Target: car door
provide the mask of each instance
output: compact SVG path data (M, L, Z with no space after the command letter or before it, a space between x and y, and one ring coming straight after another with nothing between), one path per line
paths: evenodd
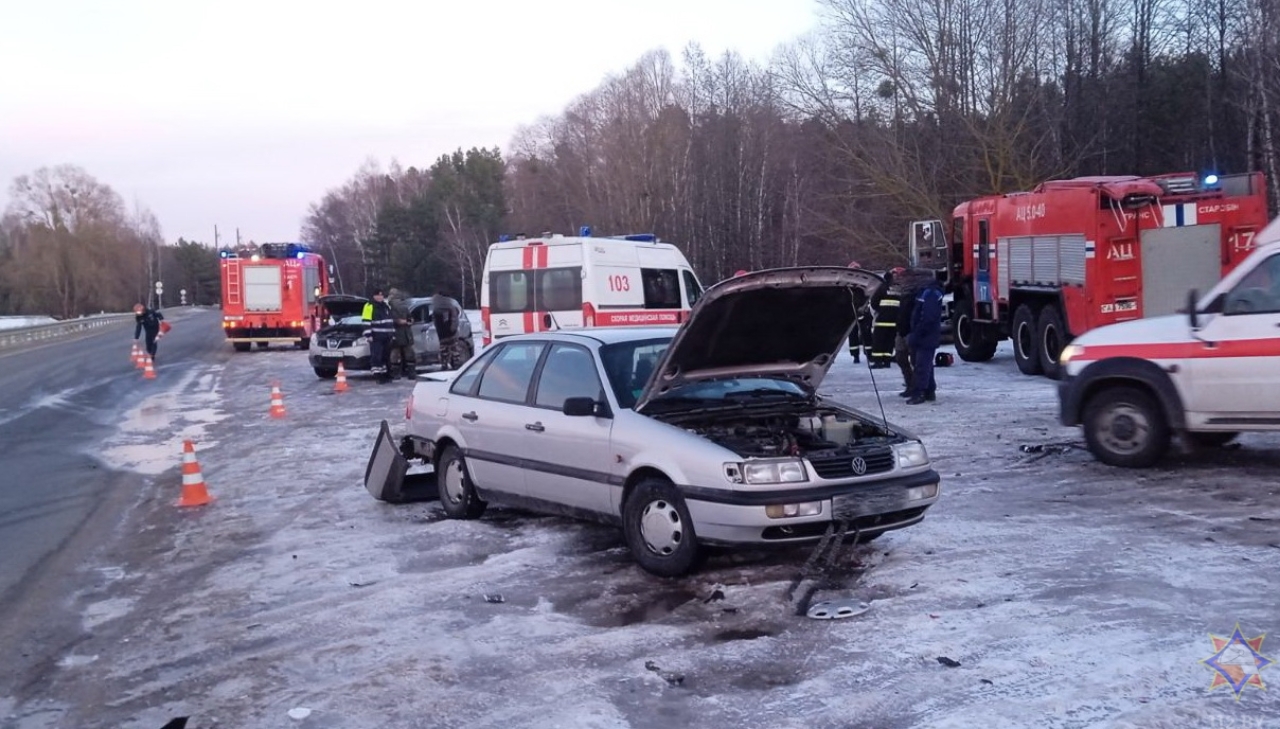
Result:
M1193 422L1221 426L1237 426L1243 429L1280 429L1280 253L1263 260L1212 307L1218 310L1195 335L1203 344L1188 363L1192 393L1188 405L1188 416Z
M419 365L432 361L434 357L433 352L437 348L433 343L434 332L432 326L430 301L424 301L415 305L411 311L412 328L414 340L414 349Z
M521 341L503 344L487 362L471 390L474 394L449 405L462 409L453 419L466 441L465 454L472 479L480 490L525 495L526 479L521 457L529 431L524 427L528 421L528 399L535 369L546 346L544 341Z
M525 432L526 483L529 497L600 513L608 513L611 509L610 471L613 465L609 448L612 418L596 416L568 416L562 410L565 400L576 397L589 397L603 403L605 398L596 358L587 347L572 343L559 342L551 344L539 371L532 407L526 413Z

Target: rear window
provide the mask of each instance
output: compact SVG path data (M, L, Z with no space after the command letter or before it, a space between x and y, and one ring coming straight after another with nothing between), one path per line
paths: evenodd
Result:
M580 310L582 306L582 267L563 267L546 269L490 272L490 311L495 314L546 311Z
M673 269L641 269L644 293L644 305L646 309L681 309L681 295L678 270Z

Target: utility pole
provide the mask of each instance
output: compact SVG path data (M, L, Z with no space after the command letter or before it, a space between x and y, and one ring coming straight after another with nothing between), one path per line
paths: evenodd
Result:
M241 240L240 233L238 227L236 229L236 241L237 249L241 248Z
M217 225L214 225L214 249L216 252L219 248L219 234Z

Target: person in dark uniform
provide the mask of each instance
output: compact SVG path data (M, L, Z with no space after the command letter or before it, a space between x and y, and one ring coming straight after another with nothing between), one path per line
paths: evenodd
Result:
M388 360L395 331L395 322L390 308L385 299L385 292L381 289L376 289L371 300L363 308L362 320L366 328L364 333L370 342L371 370L381 384L389 382Z
M463 313L459 307L447 294L443 288L438 288L431 301L432 320L440 346L440 358L442 369L449 370L457 368L462 362L459 352L458 334L461 317Z
M934 359L941 337L943 310L943 287L936 277L932 277L913 299L911 331L907 338L907 344L911 351L914 368L914 383L909 387L910 393L908 404L918 404L936 399L936 382L934 376Z
M134 339L138 340L144 332L146 336L145 343L145 350L154 362L157 351L157 340L164 317L160 311L148 308L141 303L136 303L133 309L136 317L135 334Z
M916 272L903 270L896 278L897 283L895 289L900 302L897 314L893 358L900 370L904 381L904 388L898 395L905 398L910 397L914 382L914 365L911 349L907 343L913 324L913 311L919 283L912 275Z
M395 322L395 330L392 342L392 354L400 370L399 375L405 379L414 379L416 375L416 357L414 349L414 337L407 299L399 289L391 288L388 304ZM389 372L390 378L395 379L396 372ZM389 365L392 358L389 356Z
M853 292L853 304L856 318L854 327L851 331L848 340L848 348L855 364L860 363L863 352L865 349L870 363L870 353L871 338L870 333L870 314L867 310L868 299L862 289L854 287ZM847 266L852 269L860 269L861 265L854 260Z
M894 287L894 278L904 270L896 267L885 274L883 282L871 297L870 308L873 314L873 321L871 327L871 352L869 356L869 366L874 369L888 368L893 361L895 337L897 328L899 298Z

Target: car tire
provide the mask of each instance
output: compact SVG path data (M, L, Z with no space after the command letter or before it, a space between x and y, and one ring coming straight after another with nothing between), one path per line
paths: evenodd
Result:
M263 342L257 342L257 345L259 349L266 349L270 346L270 342L261 341Z
M310 350L310 338L303 338L298 341L298 348L304 350Z
M972 304L965 298L955 299L953 310L953 342L960 359L967 362L985 362L992 359L998 347L998 342L995 337L990 336L986 326L975 323L972 317Z
M1239 436L1239 432L1212 431L1214 432L1184 432L1183 437L1190 446L1201 449L1211 449L1220 448L1230 443Z
M337 375L337 369L318 367L313 367L314 371L317 377L324 379L334 379Z
M1082 423L1087 446L1096 459L1108 465L1129 468L1143 468L1152 466L1164 456L1170 446L1171 432L1163 411L1153 396L1143 389L1130 386L1112 386L1104 389L1092 396L1085 405Z
M1011 339L1013 340L1015 360L1019 370L1025 375L1040 375L1043 370L1039 355L1038 338L1038 331L1035 311L1027 303L1017 306L1012 323Z
M622 510L624 539L635 561L646 571L661 577L677 577L689 573L696 564L701 552L687 507L682 497L673 484L665 479L650 477L638 482L628 496Z
M233 342L233 347L234 351L239 352L246 352L250 351L251 347L251 343L245 342Z
M447 516L454 519L475 519L480 517L487 508L487 503L480 498L473 485L463 456L458 447L450 445L443 450L436 462L437 485L440 503Z
M1037 319L1037 340L1038 353L1044 374L1051 379L1060 379L1062 369L1059 358L1063 349L1069 342L1071 338L1065 327L1061 314L1057 306L1050 304L1042 309Z

